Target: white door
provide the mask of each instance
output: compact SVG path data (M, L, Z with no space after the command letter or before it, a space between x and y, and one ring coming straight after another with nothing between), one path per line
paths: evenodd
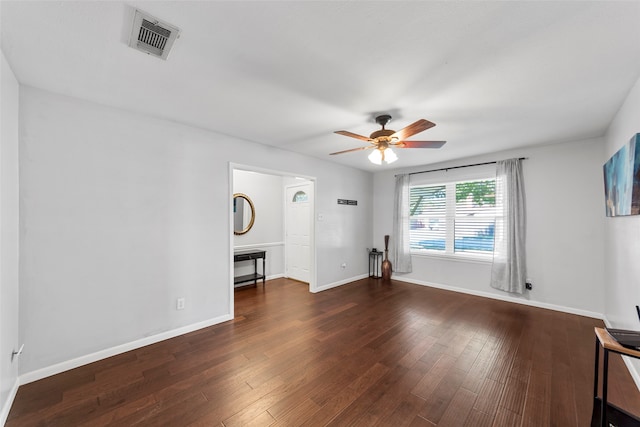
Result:
M285 273L286 277L309 283L310 277L310 256L311 232L313 205L313 189L311 183L305 183L286 187L285 245L286 260L285 265Z

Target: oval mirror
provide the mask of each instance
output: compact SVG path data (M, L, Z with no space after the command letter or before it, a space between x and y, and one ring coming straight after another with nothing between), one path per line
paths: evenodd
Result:
M234 235L241 235L247 233L253 226L255 219L255 209L251 200L247 195L240 193L235 193L233 196L233 201Z

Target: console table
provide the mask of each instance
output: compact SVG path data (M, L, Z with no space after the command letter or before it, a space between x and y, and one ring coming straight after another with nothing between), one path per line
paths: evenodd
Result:
M249 251L234 252L234 263L245 261L253 260L254 268L254 273L246 275L238 276L234 277L234 284L243 283L253 281L256 287L258 280L262 279L263 285L264 287L265 279L265 269L266 251L254 250ZM262 259L262 274L259 274L257 268L257 263L258 259Z
M640 426L640 419L634 415L627 412L607 402L609 352L612 352L640 359L640 351L625 347L621 345L603 328L595 327L596 340L595 345L594 401L591 425L593 427L608 427L612 425L620 427L631 427ZM602 380L603 386L602 393L602 397L598 397L598 387L599 359L600 347L603 347L603 376Z

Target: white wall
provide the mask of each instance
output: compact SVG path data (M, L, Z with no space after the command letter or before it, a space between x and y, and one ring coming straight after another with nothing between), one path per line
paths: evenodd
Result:
M527 210L527 249L528 277L533 281L533 290L518 299L522 302L601 318L604 311L603 296L604 269L603 228L604 214L601 163L603 148L603 139L581 141L520 149L405 170L407 172L499 160L516 157L528 157L523 162ZM413 272L405 275L393 274L396 278L488 296L503 298L512 296L489 287L491 264L430 257L412 256ZM379 247L380 237L392 232L392 212L395 170L375 174L374 185L376 192L374 199L374 236Z
M18 329L18 296L19 246L18 171L19 85L2 52L0 74L1 80L0 91L1 95L0 114L1 131L0 138L0 297L0 425L4 424L18 385L18 360L11 361L11 353L19 348Z
M605 242L605 278L604 286L606 305L605 312L607 320L614 328L640 330L640 323L635 310L635 305L640 305L640 215L605 218L606 237ZM640 132L640 78L630 92L625 102L613 120L606 135L606 151L601 160L602 165L636 134ZM636 383L640 389L640 360L632 360L630 366Z
M21 244L20 335L26 346L19 372L30 380L88 361L90 354L191 325L217 321L230 317L231 269L229 213L231 204L229 162L317 177L316 209L325 213L324 221L317 223L317 283L321 288L368 272L364 252L372 230L371 201L371 174L316 159L174 123L74 99L23 86L20 92ZM338 212L337 197L359 198L359 209ZM175 311L175 299L186 297L186 310ZM350 262L351 269L340 270L341 261Z
M269 278L280 277L284 276L284 213L283 209L284 203L284 178L281 176L242 170L234 170L233 177L233 192L246 194L253 202L256 212L254 224L250 231L242 235L234 235L234 250L240 250L259 249L267 252L265 262L266 274ZM253 272L253 261L235 264L235 275L249 274ZM260 272L262 267L258 267Z
M369 189L368 193L362 192L358 185L337 174L329 174L325 179L316 181L315 192L316 223L315 238L317 251L316 255L318 272L324 274L325 280L318 283L318 289L325 289L333 285L346 283L344 277L355 278L360 278L368 276L368 255L367 248L370 248L372 224L372 198L374 193L371 174L366 173L370 181L368 185ZM337 199L357 200L357 205L338 205ZM369 227L366 234L360 234L359 230L368 223ZM344 270L340 265L346 264Z

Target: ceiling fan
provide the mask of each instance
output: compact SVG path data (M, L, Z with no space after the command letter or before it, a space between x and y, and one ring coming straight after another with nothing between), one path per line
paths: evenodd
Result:
M425 119L421 119L398 131L387 129L385 127L391 119L390 115L386 114L375 117L376 123L382 126L382 129L375 131L368 137L342 130L334 133L366 141L372 145L361 147L330 153L330 155L335 155L350 152L371 149L375 149L368 157L371 162L375 164L381 164L383 160L387 163L391 163L397 160L397 156L391 149L391 147L402 148L441 148L447 141L407 141L405 139L435 126L435 124Z

